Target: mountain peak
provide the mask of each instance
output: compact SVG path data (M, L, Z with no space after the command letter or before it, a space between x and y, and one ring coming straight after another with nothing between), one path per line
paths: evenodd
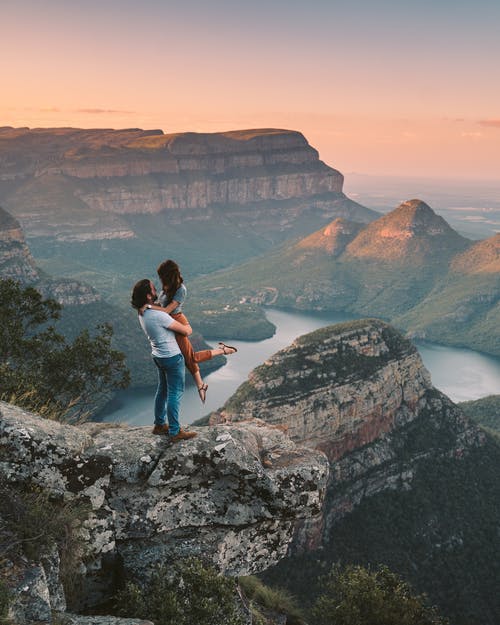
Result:
M382 261L392 261L396 260L408 264L425 264L431 260L447 260L453 255L466 249L470 242L453 230L445 220L434 212L430 206L418 199L412 199L404 202L391 212L368 225L347 248L347 253L351 256L361 258L369 258Z
M319 249L325 251L328 255L337 256L343 252L348 243L354 239L364 226L364 225L341 218L337 218L323 228L315 232L303 239L296 245L296 249Z
M390 218L390 223L407 231L410 237L421 234L433 236L439 234L452 231L452 229L444 219L436 214L428 204L418 199L412 199L402 203L393 211L386 216Z

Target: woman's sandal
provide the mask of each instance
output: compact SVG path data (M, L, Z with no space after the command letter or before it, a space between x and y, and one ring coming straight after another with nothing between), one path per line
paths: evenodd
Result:
M224 344L223 342L219 342L220 347L223 351L224 356L225 355L229 355L238 351L237 348L229 345ZM227 352L226 349L230 349L235 351L229 352Z
M204 405L206 398L206 393L208 389L208 385L205 383L204 383L199 387L198 388L198 392L201 400Z

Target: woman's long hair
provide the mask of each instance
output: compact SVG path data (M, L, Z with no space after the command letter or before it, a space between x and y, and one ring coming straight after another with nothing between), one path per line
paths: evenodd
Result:
M175 294L183 282L183 279L179 267L175 261L169 259L162 262L156 270L162 284L163 290L167 297L168 302L172 301Z

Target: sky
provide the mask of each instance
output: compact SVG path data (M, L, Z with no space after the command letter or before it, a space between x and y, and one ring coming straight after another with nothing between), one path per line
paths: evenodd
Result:
M351 172L392 176L419 176L500 180L500 2L496 0L300 0L84 0L0 0L2 32L0 39L0 126L111 128L160 128L166 133L189 131L212 132L249 128L283 128L301 131L326 163L346 174Z

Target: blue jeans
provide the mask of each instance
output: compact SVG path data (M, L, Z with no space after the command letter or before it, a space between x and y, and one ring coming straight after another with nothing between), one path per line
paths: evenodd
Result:
M154 425L165 425L167 416L169 427L169 434L174 437L180 430L179 418L180 404L184 390L185 382L185 364L182 354L178 354L168 358L152 357L158 370L158 385L155 398L154 412L155 418Z

